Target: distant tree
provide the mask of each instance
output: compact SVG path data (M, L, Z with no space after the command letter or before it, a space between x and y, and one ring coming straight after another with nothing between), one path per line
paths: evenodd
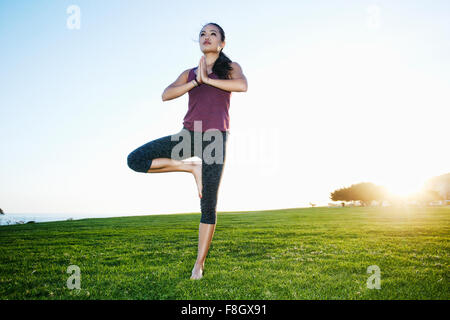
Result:
M330 199L333 201L350 201L352 200L350 196L349 189L350 188L342 188L335 191L330 194ZM345 206L345 203L342 203L342 206Z
M450 173L449 173L434 177L430 179L425 183L424 188L426 191L431 190L433 190L439 193L441 197L440 199L433 199L436 200L446 200L450 199Z
M338 189L330 194L331 200L336 201L360 201L363 206L369 205L373 200L380 201L386 198L387 192L385 188L374 184L369 182L354 184L347 188Z
M0 214L4 214L3 210L0 208Z
M348 188L343 188L336 190L330 194L330 199L333 201L346 201L350 201L350 198L348 196ZM345 203L343 202L341 206L345 206Z
M438 191L430 189L424 189L424 190L416 194L414 198L420 203L423 205L425 205L431 202L431 201L444 200L445 200L445 196L444 198Z

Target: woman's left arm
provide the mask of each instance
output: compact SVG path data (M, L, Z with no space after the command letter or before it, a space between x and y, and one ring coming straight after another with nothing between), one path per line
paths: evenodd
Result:
M218 88L226 91L235 92L247 92L247 80L245 76L242 71L242 69L237 62L231 62L231 67L234 68L230 71L231 73L231 79L214 79L207 77L203 81L207 84Z

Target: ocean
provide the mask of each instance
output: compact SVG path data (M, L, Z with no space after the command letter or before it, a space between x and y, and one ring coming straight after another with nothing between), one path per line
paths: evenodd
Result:
M24 224L32 221L36 223L42 222L63 221L70 219L75 220L89 218L103 218L112 217L129 216L122 214L62 214L51 214L47 213L39 214L33 213L35 214L6 213L8 214L0 214L0 226L3 225ZM139 215L138 213L134 215Z

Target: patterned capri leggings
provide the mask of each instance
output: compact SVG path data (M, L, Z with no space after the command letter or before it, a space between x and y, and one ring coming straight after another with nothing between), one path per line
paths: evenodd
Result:
M202 160L202 184L201 213L201 223L212 224L216 224L216 212L218 192L226 157L226 147L230 131L210 130L203 132L194 132L184 127L179 133L162 137L149 142L139 147L130 153L127 158L128 165L133 171L147 173L151 166L153 158L168 158L181 160L195 156ZM181 148L181 144L186 147Z

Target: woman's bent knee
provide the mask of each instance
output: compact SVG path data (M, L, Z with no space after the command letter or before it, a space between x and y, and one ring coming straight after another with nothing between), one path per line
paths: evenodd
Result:
M134 152L132 152L128 155L127 159L127 163L129 168L137 172L140 172L147 173L151 166L152 160L150 159L146 159L142 157L140 157L138 153Z

